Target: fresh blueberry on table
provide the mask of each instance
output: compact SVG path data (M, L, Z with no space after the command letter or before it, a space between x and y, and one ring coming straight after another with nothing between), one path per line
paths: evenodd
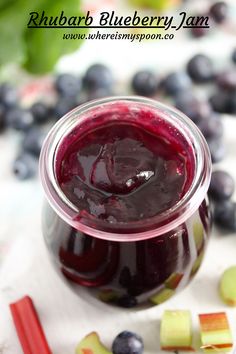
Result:
M228 15L228 5L227 3L223 1L220 1L215 3L210 7L209 14L213 19L216 23L221 23L225 21Z
M25 151L32 154L37 157L39 157L40 153L43 143L44 139L46 134L40 129L36 127L33 127L26 133L23 140L22 147L23 151Z
M215 139L219 138L223 136L223 124L221 119L216 113L214 114L213 114L207 119L199 121L197 124L199 128L207 140L208 139Z
M122 331L114 340L112 346L112 353L115 354L142 354L143 352L144 347L143 342L141 337L135 333L128 331Z
M231 94L228 92L222 90L218 90L209 98L209 102L211 105L213 110L220 113L231 113L232 108L230 107L232 106L231 99Z
M6 83L4 83L0 85L0 102L4 104L7 108L13 107L17 105L19 100L18 93L16 88L10 84L5 82Z
M29 110L17 107L16 108L12 108L7 111L6 114L6 122L7 126L16 130L22 131L26 131L32 126L34 122L34 118L32 113Z
M188 75L184 72L176 72L168 74L162 82L162 86L167 95L175 95L181 91L187 90L190 89L191 85L191 81Z
M50 110L47 104L43 103L45 102L36 102L31 106L30 110L33 115L35 123L42 124L47 122L50 118Z
M111 88L99 87L101 88L98 88L90 89L87 94L87 101L103 98L105 97L114 95L113 90L112 92Z
M71 97L62 97L60 98L59 98L55 104L55 105L52 110L52 114L55 118L57 120L64 116L67 113L73 109L78 106L78 102L75 98Z
M38 162L37 158L33 156L33 155L26 152L22 152L15 160L12 167L14 175L20 180L26 180L36 175L38 167Z
M98 63L99 64L94 64L89 67L85 73L84 77L83 78L83 84L86 90L101 88L111 89L113 87L114 83L114 79L113 74L110 69L106 66Z
M216 80L216 82L219 88L222 89L230 91L235 91L236 89L236 69L233 68L225 71L217 75Z
M215 138L211 139L207 139L207 141L211 155L212 162L215 163L222 161L225 156L226 152L225 146L223 142L222 138Z
M155 73L150 70L142 70L135 73L135 74L132 79L131 85L134 92L139 95L146 96L152 96L156 93L158 86L158 80Z
M212 173L210 186L209 189L209 195L215 200L221 201L224 200L231 198L234 192L235 188L235 183L233 178L228 172L221 170L217 170Z
M1 102L0 105L0 132L2 132L4 130L5 126L5 107Z
M236 230L236 203L231 200L228 200L223 202L215 203L214 212L214 221L220 226L230 231L235 232Z
M209 117L212 113L212 110L210 105L207 101L201 100L198 99L192 92L188 91L182 91L184 92L179 92L175 97L175 104L176 108L177 108L185 114L196 123L209 118Z
M187 72L194 82L199 83L204 83L209 81L213 79L214 75L214 71L213 64L211 60L208 56L202 54L198 54L191 58L187 64Z
M67 73L62 73L64 74L61 74L56 77L54 85L56 90L59 94L59 95L67 97L75 97L80 93L82 86L82 81L75 76L71 74Z

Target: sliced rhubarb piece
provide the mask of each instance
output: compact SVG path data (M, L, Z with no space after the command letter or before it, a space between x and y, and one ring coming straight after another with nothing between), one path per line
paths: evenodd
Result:
M41 325L35 308L32 299L28 296L26 296L14 303L10 304L10 308L16 329L24 354L52 354L52 353L49 347Z
M222 312L220 313L200 314L199 317L200 322L201 340L202 344L201 348L206 352L214 352L218 353L229 352L232 348L233 345L231 332L230 329L226 313Z
M175 290L179 284L183 277L183 274L181 273L172 273L169 277L165 282L165 286L169 289Z
M153 295L150 299L151 302L155 304L160 304L164 302L170 298L174 295L175 291L171 289L167 289L165 288L161 290L157 293L158 294Z
M228 268L223 274L220 281L220 285L219 289L221 298L227 305L232 306L236 306L236 266L231 266L233 267Z
M92 332L83 338L77 346L76 350L76 354L112 354L101 342L99 337L97 333L96 332Z
M177 350L186 351L193 351L192 344L192 331L191 316L190 311L184 310L177 310L173 311L169 310L166 310L163 315L161 322L160 335L161 349L169 351L179 351Z

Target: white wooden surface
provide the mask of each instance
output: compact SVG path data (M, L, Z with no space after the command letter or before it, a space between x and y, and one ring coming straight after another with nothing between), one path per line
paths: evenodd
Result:
M42 238L40 222L42 199L42 190L38 180L26 182L17 182L11 172L11 163L16 153L18 136L12 132L0 136L0 350L2 346L5 354L17 354L22 352L15 332L8 305L26 294L32 296L38 311L50 345L54 354L67 354L74 353L76 343L87 333L94 330L99 332L103 341L109 346L116 334L125 329L133 330L141 334L145 343L145 354L153 354L160 353L159 340L159 324L162 312L166 309L191 309L193 316L194 328L198 328L197 314L206 312L219 311L227 311L233 331L234 339L236 344L236 309L229 309L221 303L218 296L217 289L219 277L225 268L236 263L236 234L226 236L220 235L218 230L213 230L212 236L204 263L199 273L188 288L172 299L160 306L147 310L136 312L114 309L104 305L93 305L86 302L77 296L63 284L51 266L48 257ZM117 77L123 79L129 77L137 68L149 66L155 68L161 75L164 70L182 66L187 59L196 52L203 51L216 58L219 65L228 58L235 41L235 37L219 32L212 37L197 41L181 41L150 44L145 43L139 44L115 42L95 42L85 43L81 51L61 61L58 66L58 70L69 70L81 72L91 63L95 61L103 61L111 66ZM227 158L219 165L233 174L236 181L236 118L230 118L224 117L224 123L226 131L225 136L227 147Z

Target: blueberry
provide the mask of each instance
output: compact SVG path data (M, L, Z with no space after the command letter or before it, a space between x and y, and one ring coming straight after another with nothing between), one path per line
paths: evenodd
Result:
M5 107L1 102L0 104L0 132L4 130L5 126L5 114L6 112Z
M178 92L190 89L191 85L191 81L187 75L186 73L182 72L173 72L175 73L171 73L168 75L166 77L163 81L162 84L163 87L165 92L170 95L176 95Z
M230 69L226 71L218 75L217 74L216 80L217 84L220 89L222 89L230 91L235 91L236 89L236 69Z
M226 201L215 203L214 212L214 221L220 226L228 230L235 232L236 230L236 203L230 200L226 200Z
M36 158L32 155L28 153L24 152L23 151L16 159L13 164L13 172L17 178L21 180L25 180L30 178L36 175L37 171L38 163Z
M231 95L230 93L222 90L215 92L209 99L209 101L211 105L213 110L220 113L231 113L232 110Z
M217 139L219 138L215 139L207 139L207 141L211 155L212 161L214 163L220 162L225 156L226 151L225 150L225 146L223 143L222 139L221 138Z
M73 75L68 73L64 73L57 76L55 80L55 88L57 91L61 96L70 97L76 97L79 93L80 92L82 87L82 83L80 79L79 79Z
M138 72L133 76L132 80L131 85L135 93L139 95L148 96L152 96L156 93L158 86L158 81L156 76L152 71L148 70L143 70Z
M37 157L41 154L40 153L43 143L45 137L45 133L42 132L39 128L33 127L25 134L22 146L22 149L27 152L32 154Z
M236 114L236 91L229 94L229 103L228 101L229 107L229 113L232 114Z
M87 96L87 101L103 98L108 96L112 96L113 94L113 93L110 88L101 88L103 87L99 88L90 89Z
M112 344L112 353L115 354L142 354L144 348L143 341L141 337L135 333L128 331L123 331L115 338Z
M208 56L202 54L198 54L191 58L191 59L187 64L187 71L189 75L192 79L194 81L197 83L204 83L210 81L214 76L214 71L212 62Z
M223 136L223 125L222 121L219 116L215 114L216 115L211 115L208 119L202 120L197 124L199 128L207 140L208 139L217 139Z
M84 76L83 81L84 87L89 90L91 89L104 88L112 88L114 81L113 75L110 69L106 66L102 64L94 64L88 68Z
M175 97L175 104L176 108L177 108L185 114L196 123L197 123L203 120L208 119L212 112L211 108L208 102L199 100L199 99L190 92L186 91L182 92L181 92L176 96Z
M235 48L232 53L232 59L233 63L235 63L236 65L236 48Z
M78 103L75 99L66 97L60 97L53 108L53 112L52 113L56 119L60 119L62 117L67 113L73 109L78 105Z
M28 110L21 108L13 108L9 110L8 110L6 114L6 123L9 127L17 130L26 131L31 127L32 127L34 120L32 113Z
M18 93L15 87L8 83L2 83L0 87L0 102L1 102L8 108L16 106L18 103Z
M225 171L221 170L217 170L212 173L210 186L209 189L209 194L214 200L218 200L220 201L228 199L233 195L235 188L235 184L234 180L230 174Z
M213 18L216 23L221 23L227 18L228 12L228 6L225 1L221 1L214 3L210 8L209 13L212 18Z
M37 102L33 104L30 109L31 113L33 114L34 120L36 123L40 124L44 123L48 121L50 117L50 111L49 106L42 102Z
M135 307L137 304L137 299L133 296L129 295L125 295L119 298L117 303L120 307L129 308Z

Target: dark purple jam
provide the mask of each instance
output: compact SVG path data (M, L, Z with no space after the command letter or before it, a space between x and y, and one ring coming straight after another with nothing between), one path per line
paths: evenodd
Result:
M48 204L44 211L44 236L55 266L65 279L69 280L79 294L83 293L81 287L98 299L123 307L133 307L143 304L158 304L166 300L186 285L197 271L202 261L210 230L210 216L207 198L199 206L186 221L159 235L155 234L156 227L153 220L161 214L166 213L164 228L170 221L168 216L171 208L181 201L188 191L193 181L195 172L195 160L193 148L187 137L169 122L167 113L144 105L137 107L136 102L117 102L98 106L87 113L87 119L78 117L78 124L60 142L56 151L55 172L58 184L65 195L78 211L78 227L74 228L63 220ZM150 221L148 230L153 232L152 238L132 239L132 226L129 230L129 239L124 240L123 235L125 228L140 221L144 223ZM79 226L85 215L90 221L89 226L95 230L92 236L81 231ZM117 241L112 241L107 236L96 238L94 233L105 228L106 232L118 233ZM145 231L142 225L139 232ZM102 221L104 228L99 228Z
M84 211L97 218L105 220L111 223L137 221L155 216L171 208L183 197L192 182L194 167L194 160L192 150L187 145L186 139L179 134L173 135L174 127L160 119L157 125L152 126L151 120L155 114L149 109L140 111L136 116L136 122L129 123L130 113L125 111L125 105L113 121L107 118L107 112L101 112L99 116L100 121L107 119L103 124L91 126L87 131L81 134L80 129L75 129L63 142L63 153L59 148L57 167L57 179L62 190L66 196L80 211ZM168 131L173 132L169 136L172 140L168 139ZM141 122L146 121L146 126ZM165 128L166 133L162 135Z

